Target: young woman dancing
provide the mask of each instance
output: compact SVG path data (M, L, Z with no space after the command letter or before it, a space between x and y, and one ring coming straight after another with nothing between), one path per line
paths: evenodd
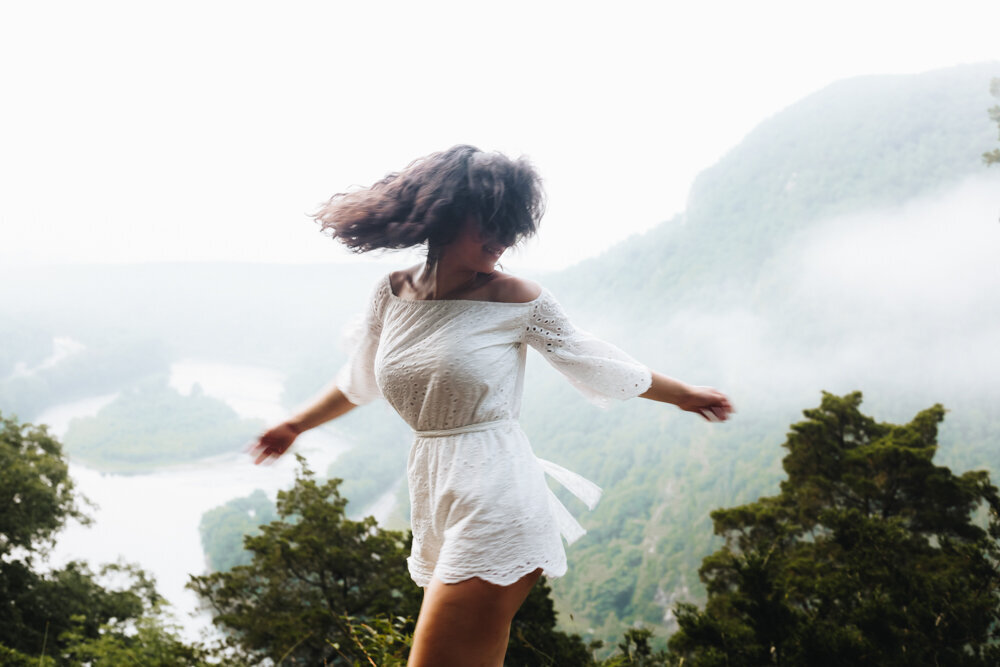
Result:
M301 433L382 396L415 431L407 465L413 542L408 564L412 578L425 592L413 640L409 664L419 666L502 665L513 616L542 572L556 578L567 571L562 536L571 542L585 532L545 484L548 473L592 507L601 491L591 482L554 464L536 458L518 421L527 346L535 348L589 398L598 403L638 396L675 405L714 421L726 420L732 409L726 396L711 388L692 386L649 370L620 350L574 327L551 294L536 284L495 269L503 251L535 233L544 207L540 180L529 163L461 145L417 161L363 190L336 195L315 215L325 229L355 252L426 246L425 263L390 273L377 283L371 295L360 340L329 393L296 416L264 433L253 449L257 463L282 455Z

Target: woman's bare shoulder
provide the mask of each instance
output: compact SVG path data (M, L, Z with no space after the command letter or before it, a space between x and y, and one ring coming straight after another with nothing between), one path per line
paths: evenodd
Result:
M533 301L539 297L542 290L541 286L533 281L497 271L493 274L493 278L490 283L490 300L511 303L524 303Z
M415 276L419 270L420 264L415 266L403 269L391 271L388 275L388 278L391 292L396 296L404 295L412 290L413 281Z

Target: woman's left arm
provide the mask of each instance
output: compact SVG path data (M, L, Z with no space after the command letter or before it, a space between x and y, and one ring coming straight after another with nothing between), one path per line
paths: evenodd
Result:
M652 371L652 383L649 389L639 396L649 399L675 405L683 410L699 414L708 421L725 421L733 411L732 405L724 394L713 388L689 385L685 383Z

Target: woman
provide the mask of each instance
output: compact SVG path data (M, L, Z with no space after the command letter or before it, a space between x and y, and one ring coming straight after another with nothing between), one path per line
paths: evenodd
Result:
M427 157L363 190L334 196L315 216L332 235L357 252L427 245L424 264L389 274L377 284L371 296L360 341L327 395L298 415L263 434L253 450L257 463L282 455L299 434L383 395L416 432L408 463L413 545L408 564L412 577L425 591L411 649L411 665L502 665L512 618L541 573L558 577L567 571L561 536L576 540L584 531L547 487L543 474L551 474L592 507L601 491L590 482L556 465L536 458L517 423L527 344L536 348L589 398L599 403L637 396L673 404L711 420L725 420L732 410L727 397L714 389L690 386L647 369L617 348L574 328L554 298L536 284L494 269L504 250L536 232L543 208L539 177L528 163L463 145Z

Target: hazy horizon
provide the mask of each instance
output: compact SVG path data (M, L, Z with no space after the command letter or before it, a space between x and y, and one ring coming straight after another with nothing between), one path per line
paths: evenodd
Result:
M0 264L226 261L297 263L357 261L320 235L307 214L333 193L375 180L420 156L460 142L531 158L545 180L550 205L539 237L506 261L515 270L557 270L683 212L691 182L763 120L839 79L878 74L905 74L1000 58L993 34L1000 12L996 3L965 1L946 15L901 2L840 4L834 13L787 2L669 7L654 3L628 3L613 12L577 5L516 3L497 16L463 3L433 2L390 6L299 4L276 11L263 5L174 3L160 8L121 2L5 5L0 11L0 46L8 101L0 128L0 175L6 186L0 205Z

